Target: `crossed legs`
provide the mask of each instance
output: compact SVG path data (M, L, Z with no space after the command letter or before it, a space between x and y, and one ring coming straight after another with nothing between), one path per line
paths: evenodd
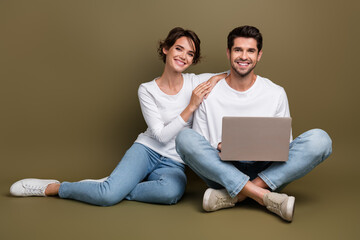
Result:
M186 129L179 133L176 139L176 147L177 151L186 164L206 182L209 187L217 189L222 188L226 189L230 197L238 201L241 201L248 197L253 199L260 204L264 205L264 197L272 190L276 190L305 175L328 157L331 153L331 140L327 133L322 130L318 129L311 130L304 133L297 138L290 144L289 155L289 160L285 162L268 163L259 167L259 164L245 164L221 161L217 150L211 146L209 142L203 137L191 129Z

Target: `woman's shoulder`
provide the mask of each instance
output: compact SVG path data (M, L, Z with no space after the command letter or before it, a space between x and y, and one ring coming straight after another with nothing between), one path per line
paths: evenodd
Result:
M155 81L157 78L154 79L148 82L142 83L141 83L139 87L139 91L152 91L156 85L156 82Z
M192 90L200 84L205 81L206 81L211 78L213 74L203 73L204 74L187 73L183 73L183 76L184 80Z
M140 84L139 88L138 89L138 95L140 99L145 97L147 98L156 95L157 91L156 86L157 88L155 80L158 78L156 78L151 81Z
M217 74L215 73L203 73L199 74L191 73L183 73L184 80L185 78L190 79L194 81L202 81L202 82L207 80L213 76Z
M192 73L182 73L183 79L186 80L193 80L197 78L196 74Z

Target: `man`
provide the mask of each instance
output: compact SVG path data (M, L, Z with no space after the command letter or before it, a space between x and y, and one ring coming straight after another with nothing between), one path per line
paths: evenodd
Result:
M234 206L237 203L249 197L287 221L292 221L295 201L295 197L277 193L272 191L280 189L289 183L305 175L330 155L332 150L330 137L323 130L314 129L304 133L291 142L289 148L289 159L285 162L225 162L221 160L218 153L221 149L221 125L223 116L274 117L289 117L290 113L286 94L283 88L266 79L255 74L254 69L262 54L262 36L257 28L250 26L242 26L235 29L229 33L227 55L231 65L230 74L216 85L208 97L201 104L194 116L193 130L189 129L181 131L176 139L176 150L187 165L205 181L210 188L206 190L203 199L203 208L207 211L213 211Z

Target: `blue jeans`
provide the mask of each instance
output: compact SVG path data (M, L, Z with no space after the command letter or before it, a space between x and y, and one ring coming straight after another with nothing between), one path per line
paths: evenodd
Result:
M96 205L105 206L110 206L116 204L124 199L151 203L166 204L174 204L178 202L184 193L186 184L186 176L184 172L185 167L183 164L162 156L148 147L138 143L134 143L131 148L127 151L122 159L108 178L103 182L83 181L85 182L64 182L60 184L59 195L62 198L68 198Z
M222 188L226 188L231 197L235 197L242 189L249 180L259 177L273 190L281 188L293 181L302 177L308 173L316 166L326 159L332 153L332 143L330 138L327 133L319 129L315 129L305 132L290 143L289 150L289 159L285 162L237 162L233 161L229 162L220 159L217 149L213 148L205 138L193 130L189 129L185 129L179 133L176 139L176 150L185 163L198 175L206 182L209 187L217 189Z

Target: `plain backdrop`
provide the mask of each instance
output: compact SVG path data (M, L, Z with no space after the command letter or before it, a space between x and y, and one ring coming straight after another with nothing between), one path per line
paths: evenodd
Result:
M0 0L0 166L2 231L5 240L22 234L38 239L49 234L62 239L70 237L68 233L91 237L116 236L118 225L122 224L121 233L158 236L153 230L159 221L166 226L165 232L184 240L195 232L204 236L236 236L229 229L236 230L237 220L253 234L278 233L290 234L296 232L299 239L319 239L327 232L327 239L352 238L358 231L359 195L356 190L360 162L356 151L359 144L359 79L358 66L360 34L359 29L359 5L358 1L316 0L257 0L247 1L231 0L213 1L205 0L103 1L69 0L56 1L42 0ZM256 73L284 87L288 96L293 123L293 137L313 128L321 128L328 132L333 141L333 154L328 160L303 180L296 183L288 190L297 196L298 209L297 220L289 226L273 216L251 206L207 215L201 213L202 190L188 191L181 204L171 207L124 202L117 207L100 208L58 199L17 199L8 196L8 188L13 181L27 177L50 178L71 181L87 178L100 178L109 174L139 134L147 129L138 103L137 91L139 84L152 80L163 72L163 64L156 52L159 39L164 39L171 28L179 26L195 31L201 39L202 61L186 71L197 73L226 71L229 67L226 52L226 36L234 28L243 25L253 25L259 28L264 37L263 56L256 68ZM264 232L256 230L259 224L264 224ZM178 231L179 227L200 230ZM139 231L136 224L140 224L147 230ZM219 233L219 222L224 223ZM56 210L56 214L43 216Z
M109 173L136 138L138 134L146 129L137 98L137 90L140 83L150 81L162 73L163 65L156 52L158 41L166 37L169 30L176 26L192 29L198 34L202 42L202 61L187 71L196 73L225 71L229 67L226 55L226 38L229 31L240 25L254 25L260 29L264 38L263 56L256 69L256 73L284 87L288 96L293 123L294 137L311 128L321 128L328 132L333 139L335 152L338 144L356 148L358 141L360 114L358 110L359 100L358 88L359 82L357 71L359 48L359 4L354 1L192 1L188 0L178 1L161 0L157 1L0 1L0 104L1 110L0 139L1 179L15 179L28 176L55 177L65 181L87 177L100 177ZM341 159L342 164L332 164L328 171L348 171L354 173L350 163L360 167L358 159Z

